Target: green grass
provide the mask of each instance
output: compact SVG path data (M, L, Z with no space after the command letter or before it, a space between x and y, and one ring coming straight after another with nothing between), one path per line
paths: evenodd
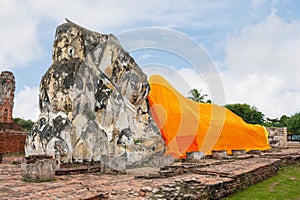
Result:
M22 153L6 153L2 155L4 156L2 157L8 157L15 156L19 157L24 156L26 155Z
M236 193L231 196L223 199L230 200L242 200L240 199L249 200L262 200L260 199L267 200L300 200L300 165L295 165L293 166L288 166L281 169L276 176L257 184L250 187L245 190Z
M44 180L33 180L35 181L28 180L24 177L22 177L22 181L25 182L41 183L46 182L54 182L58 180L56 178L52 179Z

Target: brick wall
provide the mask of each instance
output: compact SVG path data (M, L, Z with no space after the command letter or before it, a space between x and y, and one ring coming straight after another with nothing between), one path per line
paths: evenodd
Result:
M250 186L267 179L277 174L277 173L280 168L280 159L250 158L251 159L240 160L214 165L205 166L197 168L187 173L188 174L192 173L193 175L175 179L175 181L163 184L152 190L152 199L200 199L205 200L220 199L236 192L247 188ZM296 163L299 163L300 155L297 155L297 159ZM185 165L183 170L189 170ZM225 169L231 169L231 171Z
M24 150L25 142L27 134L27 132L16 132L12 131L6 132L1 131L0 134L0 153L4 154L9 153L25 153Z

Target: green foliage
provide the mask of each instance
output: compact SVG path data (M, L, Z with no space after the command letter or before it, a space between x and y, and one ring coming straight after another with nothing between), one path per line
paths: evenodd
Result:
M290 118L291 117L289 117L285 115L283 115L280 119L276 118L274 119L266 118L265 124L263 124L267 127L287 127L288 122Z
M34 180L36 181L29 180L25 177L22 177L22 181L25 182L41 183L46 182L54 182L58 180L56 178L52 179L42 180Z
M248 105L249 104L228 104L224 106L230 110L234 113L239 116L246 122L252 124L257 124L264 125L264 114L261 113L256 107Z
M294 116L289 117L285 115L281 116L281 118L280 119L276 118L274 119L266 118L265 122L263 124L264 126L269 127L287 127L287 131L294 134L300 134L300 112L297 113L293 115Z
M22 157L26 155L23 153L6 153L2 155L5 157Z
M135 141L134 139L134 144L141 144L142 142L142 140L140 139L136 139Z
M234 194L231 196L224 199L231 200L238 200L243 199L248 200L258 200L262 199L267 200L296 199L300 199L300 167L296 165L294 166L290 166L282 168L277 175L269 179L252 186L244 190Z
M14 122L22 126L25 130L30 131L32 127L34 124L34 122L30 120L26 120L19 118L14 118Z
M201 94L202 89L198 90L197 89L194 89L190 90L188 94L192 95L188 97L190 99L196 102L207 103L212 103L212 101L210 99L206 100L204 99L209 95L205 94Z
M287 131L292 133L295 134L300 134L300 112L297 113L290 117L290 118L287 122Z
M280 119L280 121L278 125L280 127L287 127L288 122L290 119L291 118L285 115L283 115Z

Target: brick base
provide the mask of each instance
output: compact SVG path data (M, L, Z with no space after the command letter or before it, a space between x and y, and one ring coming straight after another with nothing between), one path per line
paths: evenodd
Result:
M15 132L11 131L3 132L1 130L0 135L0 154L20 153L25 153L24 149L27 133L28 132Z

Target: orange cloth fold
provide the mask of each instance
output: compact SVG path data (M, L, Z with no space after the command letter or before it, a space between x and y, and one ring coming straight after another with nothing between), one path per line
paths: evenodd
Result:
M183 96L164 79L158 75L152 75L149 79L151 89L148 98L151 108L151 113L161 132L162 136L166 143L167 147L166 155L171 155L175 158L184 158L187 152L200 151L210 155L212 150L226 150L230 154L232 150L265 150L270 148L268 140L268 134L265 127L258 125L248 124L241 118L226 108L212 104L198 103L191 100Z

